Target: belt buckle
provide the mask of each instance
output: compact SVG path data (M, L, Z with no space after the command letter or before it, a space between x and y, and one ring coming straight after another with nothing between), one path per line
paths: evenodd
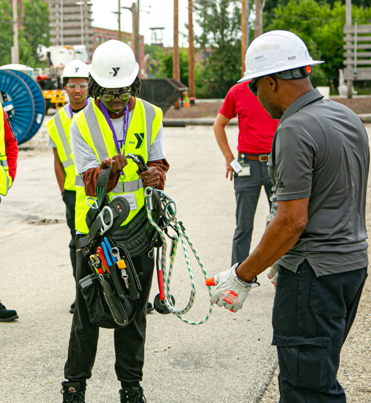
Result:
M267 162L269 158L269 155L265 154L266 155L259 155L259 161L262 162Z

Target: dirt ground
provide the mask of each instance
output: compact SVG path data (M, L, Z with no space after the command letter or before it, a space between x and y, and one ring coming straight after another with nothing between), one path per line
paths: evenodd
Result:
M217 100L209 102L199 102L198 103L196 99L196 105L192 106L189 108L180 107L180 109L176 110L172 108L167 111L164 116L165 119L182 119L205 118L215 118L217 115L222 104L222 100ZM341 103L349 108L358 114L362 114L371 113L371 96L366 98L354 98L350 99L346 98L332 98L333 101Z

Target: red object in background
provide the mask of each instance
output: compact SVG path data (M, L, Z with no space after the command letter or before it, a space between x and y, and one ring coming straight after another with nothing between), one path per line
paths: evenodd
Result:
M256 96L254 96L248 87L249 81L234 85L229 91L219 112L227 118L232 119L238 115L238 125L239 129L238 144L237 148L240 153L251 154L270 154L273 137L278 125L279 120L273 120L263 107Z
M40 75L36 77L36 80L39 81L46 80L50 78L48 75Z
M7 161L9 169L9 174L13 181L14 181L16 174L17 165L18 149L18 145L12 129L7 115L4 110L4 120L5 142L5 150L7 158Z

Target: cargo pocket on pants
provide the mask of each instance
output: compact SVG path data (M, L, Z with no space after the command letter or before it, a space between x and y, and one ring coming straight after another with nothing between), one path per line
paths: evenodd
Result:
M282 383L282 388L287 389L296 388L321 390L325 391L330 389L332 383L330 374L329 355L329 349L330 337L277 336L279 335L274 335L272 344L277 346L280 369L280 375Z

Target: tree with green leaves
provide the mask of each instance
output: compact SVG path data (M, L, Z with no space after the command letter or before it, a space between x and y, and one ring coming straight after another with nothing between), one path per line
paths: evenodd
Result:
M173 66L173 52L169 50L165 50L157 45L157 49L149 53L151 57L149 64L149 71L157 78L172 78ZM183 84L188 85L188 49L181 48L179 51L180 71L180 80Z
M11 60L11 48L13 45L13 38L12 15L12 10L9 4L9 0L0 0L0 65L10 64Z
M238 0L195 0L194 4L196 15L196 21L201 29L201 35L194 37L197 43L205 54L209 46L212 50L211 55L204 59L199 76L203 78L196 80L197 96L216 98L223 98L226 94L232 85L234 85L241 76L240 64L241 56L241 2Z
M274 18L272 22L266 29L266 31L279 29L288 30L298 35L306 44L311 55L315 59L321 59L326 62L322 65L314 66L314 72L313 79L320 77L328 77L334 79L338 77L338 70L342 68L344 59L343 40L344 39L343 28L345 24L345 6L339 1L334 2L332 6L328 3L322 4L314 0L289 0L286 6L279 6L274 9ZM371 20L371 9L358 6L352 6L352 14L353 18L358 18L358 24L369 24Z
M49 13L49 7L45 0L31 0L29 1L24 1L23 29L24 33L24 39L29 48L29 58L28 63L33 67L41 66L43 64L37 59L36 52L38 44L42 44L47 47L49 46L50 42Z

